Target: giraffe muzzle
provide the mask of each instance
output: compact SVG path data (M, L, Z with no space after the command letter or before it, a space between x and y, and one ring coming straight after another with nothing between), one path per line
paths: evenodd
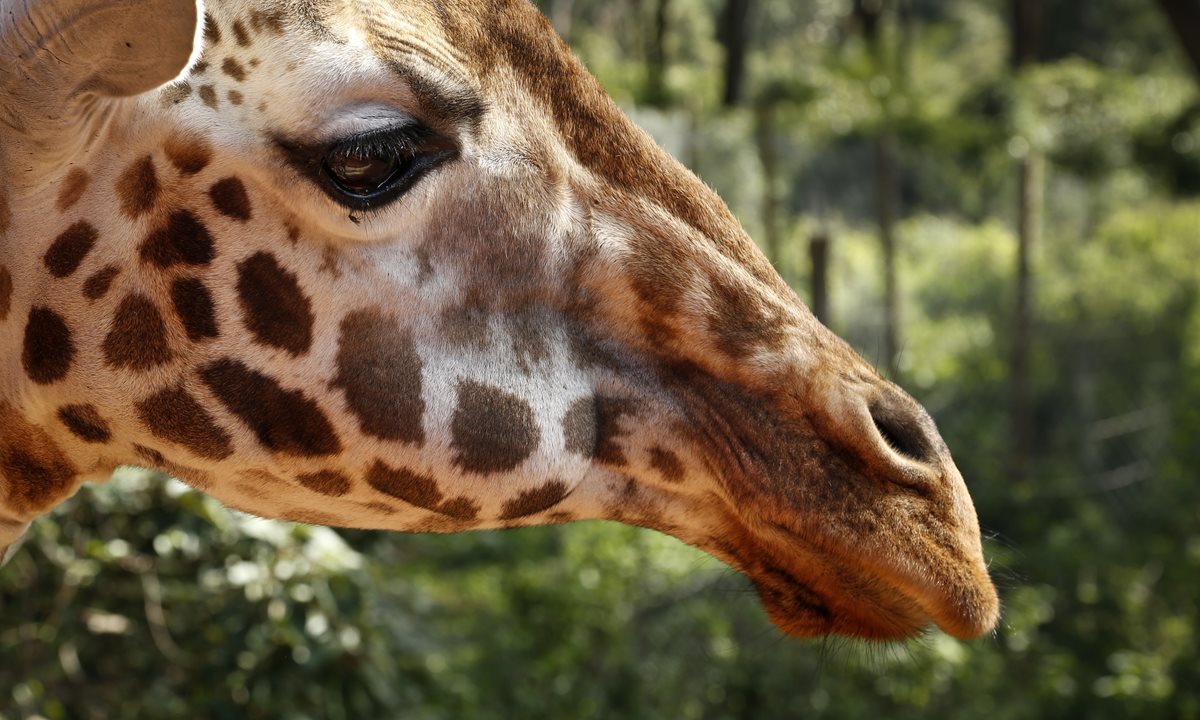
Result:
M792 398L772 403L774 409L753 416L752 432L742 431L737 439L745 457L767 458L744 478L726 479L732 511L745 531L732 562L752 579L773 622L790 635L809 636L833 633L873 639L896 639L915 635L931 624L962 640L988 633L999 619L999 601L984 561L978 522L967 488L931 417L918 403L893 384L865 372L859 377L820 381L800 392L812 405L798 412ZM748 397L736 405L722 404L718 412L725 418L763 404Z

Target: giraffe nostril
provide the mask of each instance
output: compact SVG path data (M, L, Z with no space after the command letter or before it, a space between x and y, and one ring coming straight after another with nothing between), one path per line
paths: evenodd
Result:
M931 430L925 426L932 423L923 414L889 403L871 403L869 410L874 426L884 443L894 451L908 459L930 465L936 464L938 459L935 445L930 437Z

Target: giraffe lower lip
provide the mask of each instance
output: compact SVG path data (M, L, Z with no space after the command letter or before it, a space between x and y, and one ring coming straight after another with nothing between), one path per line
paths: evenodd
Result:
M764 606L772 622L785 633L797 637L814 637L828 635L839 635L871 640L894 641L916 636L929 627L931 620L916 604L906 599L890 604L861 603L851 600L817 604L812 603L812 591L797 581L793 587L795 594L773 589L756 582Z
M824 559L822 563L845 568L857 568L856 573L864 588L871 588L870 594L847 589L841 593L846 599L827 603L831 612L829 632L881 640L901 639L917 635L932 624L948 634L963 640L979 637L992 629L998 618L998 602L992 585L977 578L975 583L923 577L919 578L895 568L868 567L849 554L815 546L812 541L779 522L771 522L772 527L785 537L785 542L803 557ZM791 634L820 634L811 632L798 633L778 622L775 623ZM764 604L770 604L767 594L763 594ZM807 591L807 585L794 581Z

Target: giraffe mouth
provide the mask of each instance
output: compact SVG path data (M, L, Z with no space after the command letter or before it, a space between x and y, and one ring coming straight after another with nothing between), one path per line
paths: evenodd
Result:
M789 572L769 567L765 572L749 573L773 622L785 632L799 636L838 634L873 640L900 640L916 636L934 625L958 639L969 639L984 634L994 626L997 614L994 590L989 582L985 593L976 586L973 567L969 567L956 578L937 577L908 567L913 562L864 560L862 554L821 548L786 525L771 521L771 534L784 537L779 551L787 552Z

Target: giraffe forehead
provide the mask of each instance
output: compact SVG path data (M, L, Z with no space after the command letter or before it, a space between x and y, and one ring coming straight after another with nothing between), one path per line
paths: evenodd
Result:
M445 98L469 94L470 77L463 60L441 33L436 11L420 2L381 2L359 3L315 1L303 3L284 12L274 5L242 2L214 2L207 5L204 57L189 79L190 88L167 90L171 103L197 88L205 105L248 124L311 130L328 108L372 102L417 110L427 99L439 100L424 110L445 109L454 105ZM246 105L232 112L222 93L229 88L238 89Z

